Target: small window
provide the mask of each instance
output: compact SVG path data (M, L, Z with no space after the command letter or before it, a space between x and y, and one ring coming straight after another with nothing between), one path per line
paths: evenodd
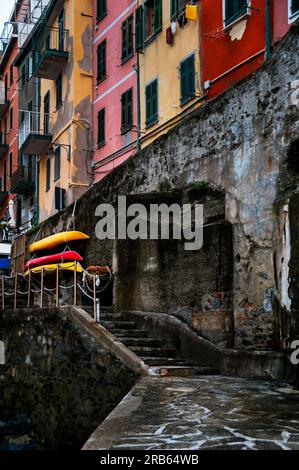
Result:
M50 158L48 158L46 164L46 191L47 193L50 189L51 181L51 162Z
M144 30L144 39L145 41L149 39L156 34L162 30L162 0L147 0L144 4L144 12L143 16Z
M288 0L289 17L292 21L296 19L299 14L299 0Z
M158 82L159 81L155 80L153 82L149 84L146 88L146 126L149 126L157 122L158 118Z
M105 107L98 112L98 147L105 145Z
M61 106L63 101L62 100L62 74L60 74L57 79L56 84L56 109L57 109Z
M61 164L61 147L57 147L55 150L54 155L54 181L56 181L60 178Z
M13 173L13 155L14 154L10 153L9 158L9 176L11 177Z
M129 131L133 126L133 88L131 88L121 96L121 110L122 108L121 117L121 132L124 133Z
M103 81L106 77L106 40L104 40L104 41L100 43L97 49L97 82L99 82Z
M180 67L180 71L181 93L181 104L184 104L195 96L195 56L193 55L181 62Z
M7 190L7 162L5 159L3 166L3 189L5 193Z
M26 80L29 81L32 76L33 70L33 65L32 56L28 56L26 60L25 70L26 76Z
M184 10L188 2L190 1L186 0L170 0L171 4L171 20L175 20Z
M229 25L245 14L247 11L248 4L248 0L225 0L225 26Z
M10 86L12 86L14 78L14 68L12 63L10 66Z
M107 14L107 0L97 0L97 22L101 21Z
M11 107L10 110L9 115L10 131L13 130L13 107Z
M65 206L65 200L66 190L62 188L55 187L55 209L58 210L62 210Z
M21 69L21 87L22 89L25 85L26 81L26 65L24 64Z
M130 15L122 24L122 62L126 61L129 58L133 55L133 15Z

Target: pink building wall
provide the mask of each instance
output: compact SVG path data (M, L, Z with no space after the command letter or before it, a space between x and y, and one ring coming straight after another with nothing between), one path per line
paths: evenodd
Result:
M136 152L137 126L137 82L135 65L137 60L135 55L123 64L121 60L122 52L122 22L128 18L135 10L137 6L137 1L129 0L107 0L107 15L97 24L97 1L94 0L93 50L94 64L93 100L94 138L94 182L98 181L108 174L111 170L123 162L129 157ZM134 129L121 136L121 95L133 87L133 119ZM107 42L107 78L97 85L97 47L105 38ZM98 112L105 107L105 127L106 143L101 148L97 148L98 124ZM135 36L133 42L135 48Z

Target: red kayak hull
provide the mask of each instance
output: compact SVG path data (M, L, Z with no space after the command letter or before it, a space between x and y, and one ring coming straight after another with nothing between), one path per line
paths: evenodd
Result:
M63 263L67 261L83 261L83 259L77 252L73 251L68 251L66 252L42 257L38 258L35 258L27 262L25 266L25 271L39 266L50 264Z

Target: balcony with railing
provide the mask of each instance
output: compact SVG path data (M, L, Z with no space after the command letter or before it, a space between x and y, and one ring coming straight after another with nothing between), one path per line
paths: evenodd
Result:
M51 115L32 111L20 111L21 115L21 124L19 130L19 148L22 153L28 155L42 155L48 150L52 140L52 120Z
M27 4L27 11L24 11L23 17L26 19L22 22L18 22L18 40L19 48L22 48L37 23L42 19L45 12L51 0L30 0Z
M36 178L35 162L34 164L25 166L21 164L16 171L12 174L11 179L11 187L10 191L12 194L27 195L35 191L35 176Z
M68 50L69 46L69 32L61 27L55 28L46 27L41 39L39 38L38 42L34 44L33 48L35 52L34 56L35 58L34 75L43 79L56 80L58 76L62 71L69 58L69 54Z
M6 141L6 136L4 132L0 131L0 159L7 154L9 147L9 146Z
M0 119L2 118L7 111L9 107L8 92L7 87L5 87L4 83L0 81Z

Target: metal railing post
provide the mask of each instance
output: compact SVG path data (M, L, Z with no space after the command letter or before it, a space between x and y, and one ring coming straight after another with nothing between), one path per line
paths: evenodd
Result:
M2 275L2 310L5 310L5 286L4 288L5 282L4 282L5 280L4 275Z
M15 276L14 289L14 310L16 310L17 306L17 287L18 279L18 275L16 272Z
M59 265L57 265L56 272L56 307L59 307Z
M40 302L41 308L43 308L43 299L44 283L44 268L42 268L41 273L41 304Z
M27 305L28 309L30 307L31 293L31 271L29 268L29 272L28 287L28 298Z
M75 261L74 264L74 303L73 303L75 307L77 304L77 261Z
M93 293L94 309L94 320L97 321L97 316L96 295L96 276L93 276Z

